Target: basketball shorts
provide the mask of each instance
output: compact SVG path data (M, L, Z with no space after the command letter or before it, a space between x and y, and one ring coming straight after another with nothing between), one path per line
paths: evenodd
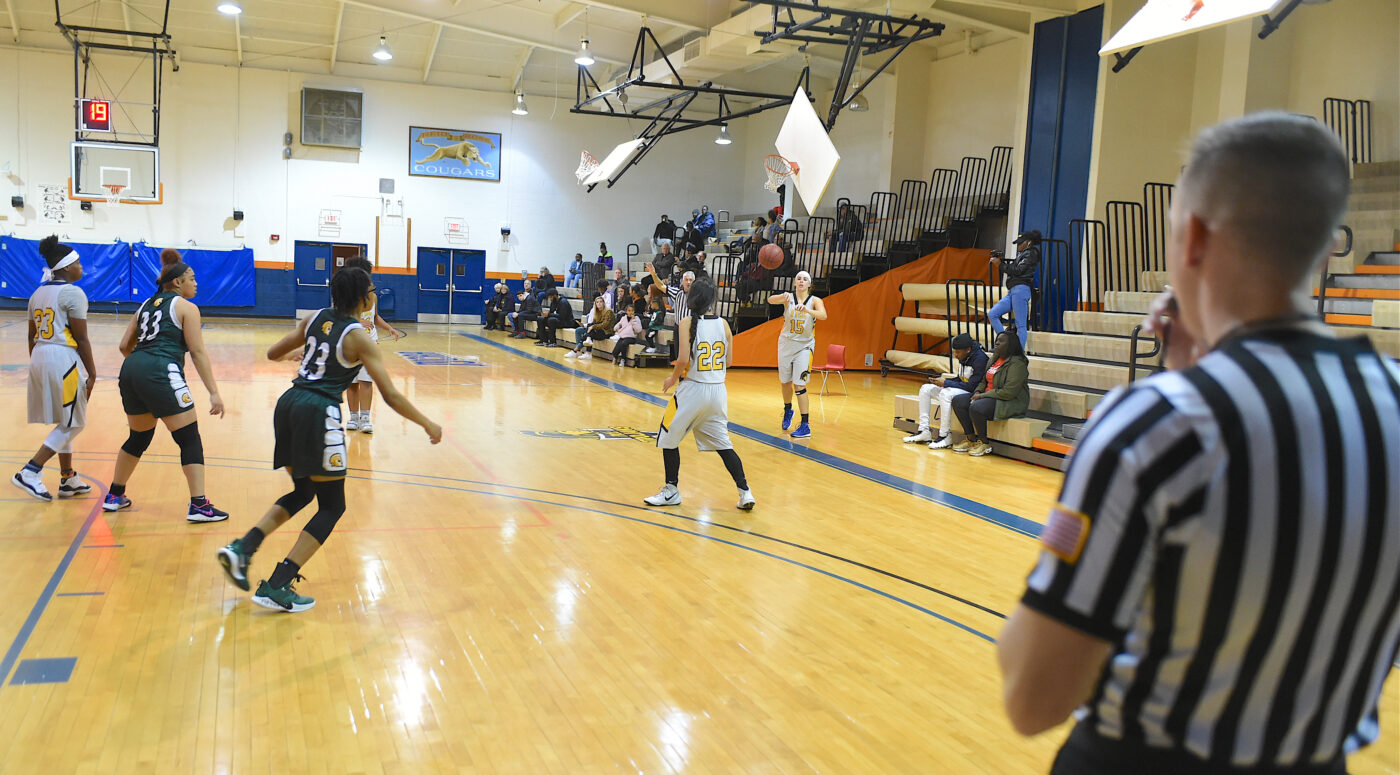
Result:
M315 392L294 387L281 394L274 410L274 430L275 440L273 469L287 467L295 477L309 476L344 477L348 466L345 434L343 429L340 403Z
M179 414L193 408L193 398L180 365L167 358L137 351L131 354L124 360L119 374L118 383L124 413L128 415L151 414L158 419Z
M60 425L71 429L85 426L87 396L85 386L88 376L75 349L63 346L43 344L35 346L31 356L28 378L28 423Z
M780 340L778 346L778 370L781 383L791 383L801 386L807 385L810 375L814 345L808 344L790 344Z
M357 373L353 381L357 383L373 383L372 377L368 373L366 369L361 368ZM372 323L365 326L365 330L370 336L371 340L377 345L379 342L377 330Z
M733 448L727 426L727 391L724 383L701 383L683 379L669 401L662 419L656 447L664 449L678 449L680 443L687 434L694 433L697 448L701 451L715 451Z

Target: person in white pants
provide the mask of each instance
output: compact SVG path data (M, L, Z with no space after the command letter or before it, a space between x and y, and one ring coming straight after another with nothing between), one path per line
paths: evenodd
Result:
M957 373L930 378L928 383L922 386L919 393L919 425L916 433L904 438L904 443L928 443L931 450L951 446L952 399L960 394L975 392L979 383L985 380L989 358L979 343L966 333L960 333L951 339L951 347L954 358L960 363ZM937 438L931 433L930 418L932 406L935 400L940 408L940 429Z

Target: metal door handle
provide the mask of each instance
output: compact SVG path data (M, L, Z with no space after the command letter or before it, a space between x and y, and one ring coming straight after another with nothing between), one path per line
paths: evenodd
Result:
M448 293L447 289L432 289L424 288L421 283L417 286L420 292L437 292Z
M303 283L297 278L296 283L296 287L319 288L328 288L330 284L329 281L319 284L311 284Z

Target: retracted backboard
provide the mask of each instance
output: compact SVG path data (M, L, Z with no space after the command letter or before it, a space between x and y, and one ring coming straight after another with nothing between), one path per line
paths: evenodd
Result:
M598 168L583 180L583 184L589 186L606 181L614 175L641 147L644 143L645 139L636 139L617 145L599 164Z
M805 207L810 214L816 211L840 161L840 156L804 90L799 86L775 142L777 152L791 162L795 162L799 170L791 178Z
M1106 42L1099 52L1102 57L1140 46L1172 38L1264 14L1276 5L1280 4L1280 0L1148 0L1146 4Z

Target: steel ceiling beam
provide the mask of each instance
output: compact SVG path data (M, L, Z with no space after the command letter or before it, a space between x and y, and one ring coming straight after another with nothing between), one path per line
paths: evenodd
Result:
M329 63L329 70L333 72L336 62L340 41L345 4L343 1L338 3L336 22L332 42Z
M474 35L571 55L577 53L575 49L559 46L552 43L532 40L444 19L440 19L411 12L382 6L360 0L343 0L344 4L393 16L410 19L427 24L439 24L445 27L469 33ZM625 62L595 54L595 60L621 65Z
M434 33L432 41L428 50L421 80L422 83L427 83L430 73L435 55L442 34L443 26L440 24L434 26Z
M13 42L19 42L20 30L18 25L17 16L13 7L13 0L5 0L6 7L12 31Z

